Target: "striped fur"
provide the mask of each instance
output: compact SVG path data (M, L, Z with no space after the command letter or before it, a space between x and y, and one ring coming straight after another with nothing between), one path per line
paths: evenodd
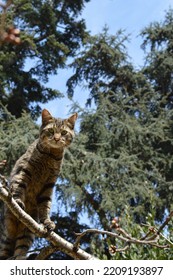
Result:
M77 114L72 115L70 118L64 120L53 118L51 114L45 109L42 112L42 124L39 137L33 144L31 144L25 154L20 157L13 168L10 179L10 190L14 198L23 209L37 221L44 224L50 230L54 229L55 225L50 219L50 212L53 188L59 174L65 148L69 146L73 139L74 135L74 125L77 118ZM5 226L5 236L0 253L0 259L6 259L13 257L16 259L20 259L25 258L28 251L34 240L34 234L29 231L23 224L18 221L7 207L5 210L5 218L4 222Z

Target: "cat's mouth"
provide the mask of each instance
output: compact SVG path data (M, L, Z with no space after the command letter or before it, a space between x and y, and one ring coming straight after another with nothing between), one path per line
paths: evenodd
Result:
M48 143L51 145L49 146L53 148L57 148L61 147L61 148L66 146L66 141L65 140L61 138L62 139L56 140L54 139Z

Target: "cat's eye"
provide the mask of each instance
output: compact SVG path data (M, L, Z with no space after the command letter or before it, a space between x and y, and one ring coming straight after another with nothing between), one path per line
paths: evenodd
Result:
M50 134L54 134L54 129L53 128L49 128L48 131Z
M63 136L67 134L67 131L66 130L62 130L61 133L62 137Z

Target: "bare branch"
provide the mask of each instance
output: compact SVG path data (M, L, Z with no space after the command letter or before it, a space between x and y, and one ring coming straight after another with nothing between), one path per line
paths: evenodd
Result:
M170 212L170 213L163 224L161 225L157 231L157 234L161 234L160 233L169 222L172 218L173 216L173 211Z
M35 260L44 260L48 258L49 256L55 252L59 251L60 249L60 247L52 246L54 245L50 245L46 247L41 249L39 253L36 257Z
M51 242L51 244L63 252L75 259L84 260L92 260L96 259L95 257L89 254L83 250L79 248L78 250L74 250L74 248L73 244L60 237L59 235L52 231L53 232L48 232L44 227L44 226L39 224L26 213L16 202L11 196L7 189L4 176L0 176L0 197L9 208L16 217L38 237L46 238L47 240Z
M153 227L150 227L146 235L140 239L134 238L130 235L123 229L119 226L119 221L114 219L113 222L114 222L112 227L117 232L112 232L104 230L92 229L88 229L81 233L76 233L77 238L74 244L72 244L64 239L54 232L48 232L43 225L39 224L34 220L23 210L20 207L16 202L11 196L9 190L8 192L7 183L4 177L0 175L0 197L6 204L17 218L24 224L38 237L46 238L52 244L42 249L36 258L37 259L44 259L54 252L59 250L76 259L88 259L92 260L97 259L79 248L80 240L81 242L82 237L89 233L96 234L106 235L122 241L125 245L121 248L117 248L113 245L110 246L110 253L126 251L130 248L130 244L150 245L156 247L163 249L168 248L173 246L172 242L163 236L161 232L164 228L169 222L173 216L173 210L169 215L160 227L157 229ZM159 245L159 238L162 237L166 240L167 244L163 245Z
M124 237L116 233L111 232L102 230L94 229L88 229L81 233L76 233L77 237L75 243L74 242L74 247L77 248L80 242L81 238L85 235L89 233L100 234L109 236L113 237L130 244L131 243L135 244L150 245L158 247L159 247L161 246L157 244L158 240L158 238L156 238L152 240L142 240L131 237L131 238ZM167 248L168 246L169 245L165 245L164 248ZM164 247L162 246L160 247L162 248Z
M173 245L171 241L167 239L161 234L161 230L168 224L171 219L173 215L173 210L158 230L153 227L150 227L149 230L145 236L139 239L135 238L131 236L124 230L120 227L118 218L114 218L113 220L112 227L110 227L115 229L117 233L112 232L103 230L93 229L88 229L81 233L76 233L77 237L75 242L74 244L74 248L77 249L83 236L89 233L100 234L109 236L122 241L126 245L122 248L118 248L117 250L116 246L112 245L109 247L110 253L114 254L115 252L119 252L126 251L130 248L130 244L150 245L156 247L163 249L168 248ZM158 244L160 236L164 238L166 240L167 244L163 245Z

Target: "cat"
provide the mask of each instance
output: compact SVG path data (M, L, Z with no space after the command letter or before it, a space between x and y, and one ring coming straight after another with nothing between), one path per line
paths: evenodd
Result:
M9 187L11 195L16 201L32 218L41 223L49 230L54 230L55 224L50 219L50 211L53 188L59 174L63 158L65 148L70 145L74 137L74 127L77 117L77 112L70 117L64 120L55 118L50 114L48 110L44 109L42 112L42 124L40 129L39 138L32 143L27 150L17 161L10 175ZM25 259L28 251L32 244L34 239L34 234L14 216L10 210L6 207L4 216L5 236L0 253L0 259L7 259L11 258L16 259Z

